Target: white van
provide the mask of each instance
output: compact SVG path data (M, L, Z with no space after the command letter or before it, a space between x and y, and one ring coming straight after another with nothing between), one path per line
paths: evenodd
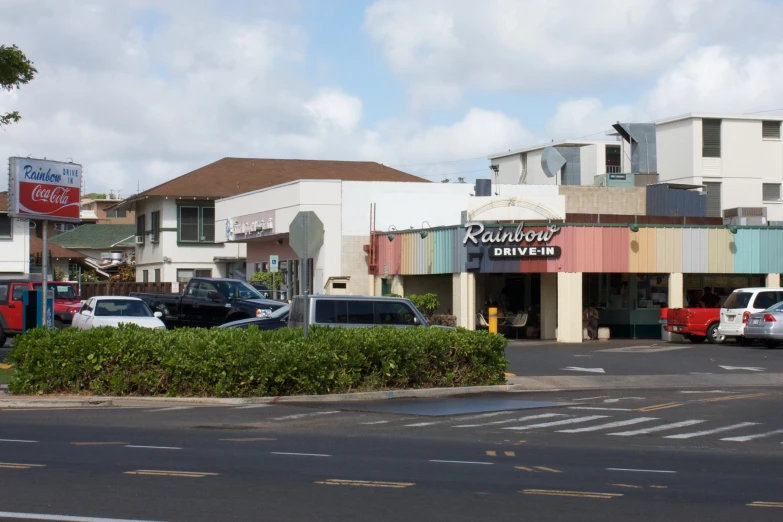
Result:
M739 338L743 341L745 328L750 314L765 310L779 302L783 301L783 288L771 288L762 287L758 288L745 288L735 290L722 305L720 313L720 324L718 328L718 333L727 337Z

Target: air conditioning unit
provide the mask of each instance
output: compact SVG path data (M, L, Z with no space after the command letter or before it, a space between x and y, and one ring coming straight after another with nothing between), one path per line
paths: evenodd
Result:
M766 207L740 207L736 208L726 209L723 212L723 218L746 217L762 217L766 218L767 214L767 210Z
M135 244L144 244L144 236L136 236Z

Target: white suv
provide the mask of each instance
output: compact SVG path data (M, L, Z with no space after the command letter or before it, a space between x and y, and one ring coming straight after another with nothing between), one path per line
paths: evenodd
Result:
M771 288L762 287L758 288L749 288L737 289L729 296L721 307L720 316L720 324L718 328L718 333L727 337L743 338L746 324L751 313L763 311L779 302L783 301L783 288Z

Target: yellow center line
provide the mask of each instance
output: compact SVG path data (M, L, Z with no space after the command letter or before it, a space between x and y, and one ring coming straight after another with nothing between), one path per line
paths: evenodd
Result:
M555 490L524 489L521 493L529 495L567 496L568 497L592 498L605 499L609 499L623 496L623 494L615 493L591 492Z
M535 466L535 468L543 471L547 471L555 473L561 473L561 471L555 469L542 466Z
M496 456L496 451L493 451L487 450L486 453L487 456Z
M758 501L751 503L747 504L747 506L754 507L766 507L779 508L783 508L783 502L767 502Z
M506 372L503 374L507 377L515 377L516 375L516 374L508 372Z
M732 400L736 400L750 398L755 398L762 397L770 395L769 393L757 393L753 394L738 395L728 396L716 397L705 399L701 399L694 402L718 402Z
M627 484L608 484L610 485L618 487L632 488L635 489L642 489L642 486L633 485Z
M515 466L515 469L518 469L527 471L531 472L535 472L535 470L524 466Z
M416 485L414 483L396 482L376 481L353 480L333 479L328 479L323 481L316 481L315 484L324 485L357 486L355 487L375 487L401 489Z
M126 445L130 443L126 442L122 442L115 441L111 442L73 442L70 444L78 446L99 445Z
M4 463L0 462L0 468L13 469L27 469L37 467L45 467L45 465L37 464L12 463Z
M515 456L515 452L513 451L505 451L504 454L509 457L513 457Z
M659 489L668 489L668 487L667 486L655 485L651 485L650 488Z
M239 442L247 442L268 441L274 441L278 439L274 438L227 438L225 439L219 439L220 441Z
M682 406L684 404L680 403L673 402L671 403L667 403L656 405L649 406L637 409L636 411L645 412L654 411L671 408Z

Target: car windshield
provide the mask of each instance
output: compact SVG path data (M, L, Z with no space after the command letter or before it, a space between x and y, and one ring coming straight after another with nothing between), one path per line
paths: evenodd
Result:
M781 301L770 307L765 310L764 312L783 312L783 301Z
M230 300L233 299L262 299L264 298L259 291L254 288L249 284L243 281L220 281L214 283L222 296Z
M152 317L153 315L149 307L143 301L128 299L102 299L97 301L95 306L94 315L103 317L108 316L131 317Z
M74 289L73 285L67 284L59 284L49 283L46 288L54 290L55 299L77 299L77 295ZM42 284L33 284L34 290L40 291Z
M724 304L723 303L723 308L728 309L736 309L747 308L751 297L753 293L745 292L733 292L726 300Z

